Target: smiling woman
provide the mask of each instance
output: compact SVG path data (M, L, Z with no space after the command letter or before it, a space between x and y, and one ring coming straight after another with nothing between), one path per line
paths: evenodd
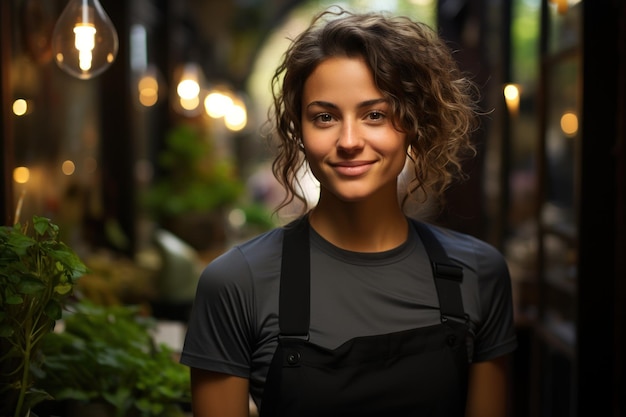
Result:
M298 174L306 166L320 183L319 200L296 220L236 246L208 265L201 275L181 359L191 369L194 416L247 416L247 398L251 394L263 417L288 416L340 416L421 415L455 417L488 417L505 415L507 385L503 358L515 348L510 280L505 260L493 247L470 236L415 220L405 215L397 180L407 165L415 177L408 185L409 196L425 194L437 198L461 173L459 160L473 149L468 137L476 126L477 110L473 84L459 72L448 48L430 27L407 18L380 13L351 13L335 7L316 16L310 27L292 41L273 77L274 97L272 138L278 147L273 166L274 175L287 191L283 206L296 199L306 204Z

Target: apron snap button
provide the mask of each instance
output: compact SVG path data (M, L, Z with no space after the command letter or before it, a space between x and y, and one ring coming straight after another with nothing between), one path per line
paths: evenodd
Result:
M454 346L456 342L456 336L452 335L448 335L446 339L448 345L450 346Z
M294 353L289 353L286 358L289 365L297 365L300 360L301 356L299 352L292 352Z

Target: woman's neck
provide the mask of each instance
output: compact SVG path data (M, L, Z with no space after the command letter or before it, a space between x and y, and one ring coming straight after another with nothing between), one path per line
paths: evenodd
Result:
M379 202L344 202L333 199L320 198L318 205L312 210L309 216L309 221L314 230L324 238L333 244L343 249L359 252L379 252L392 249L404 243L408 236L408 222L399 204L395 201Z

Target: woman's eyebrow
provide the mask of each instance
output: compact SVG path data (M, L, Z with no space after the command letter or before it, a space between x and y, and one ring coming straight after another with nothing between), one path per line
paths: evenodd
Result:
M336 104L329 102L321 100L316 100L306 105L306 109L313 106L317 106L325 108L337 109L338 107ZM384 98L378 98L374 99L368 100L362 102L357 105L358 108L364 108L383 103L385 103L388 101Z
M334 109L338 108L338 106L330 102L328 102L320 100L315 100L317 101L313 101L308 104L307 104L306 108L311 108L309 107L317 106L325 108L330 108Z

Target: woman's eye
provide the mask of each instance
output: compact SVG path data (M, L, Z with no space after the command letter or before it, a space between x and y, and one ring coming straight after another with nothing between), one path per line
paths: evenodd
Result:
M371 120L379 120L384 118L385 116L382 112L378 111L373 111L368 114L368 118Z
M325 123L331 122L333 118L332 117L330 114L326 113L322 113L315 116L315 120Z

